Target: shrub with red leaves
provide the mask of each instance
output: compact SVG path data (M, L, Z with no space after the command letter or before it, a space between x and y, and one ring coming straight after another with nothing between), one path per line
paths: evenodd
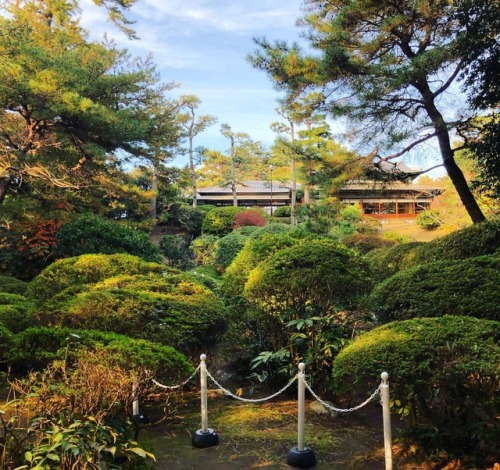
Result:
M236 215L233 222L233 228L238 228L246 226L255 226L262 227L268 224L268 220L261 211L253 209L249 209L251 210L246 210Z

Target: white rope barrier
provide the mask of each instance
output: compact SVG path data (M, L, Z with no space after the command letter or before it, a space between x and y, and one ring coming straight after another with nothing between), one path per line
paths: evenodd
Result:
M177 385L170 386L166 386L166 385L160 383L154 379L151 379L154 384L161 388L168 390L174 390L182 387L192 380L199 370L201 365L200 363L191 376L189 377L183 382Z
M320 398L312 389L308 382L304 378L304 382L306 387L312 395L321 405L330 410L339 413L348 413L359 410L365 406L369 403L380 393L381 387L380 385L371 395L371 396L362 403L354 407L347 409L343 409L337 408L329 404Z
M207 369L207 376L212 380L215 385L219 388L227 395L237 400L244 402L251 403L255 403L262 402L273 399L282 393L287 389L294 383L297 378L297 375L287 384L275 393L267 397L256 399L252 399L244 398L234 394L225 388L212 376Z

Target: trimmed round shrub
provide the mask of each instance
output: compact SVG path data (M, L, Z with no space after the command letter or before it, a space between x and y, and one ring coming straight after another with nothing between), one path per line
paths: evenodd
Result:
M500 256L485 256L455 261L441 261L414 267L400 272L376 286L370 296L370 303L374 312L381 322L410 319L417 317L434 317L446 315L465 315L472 316L500 321Z
M369 264L373 276L376 281L381 281L390 277L399 271L403 269L409 268L415 265L415 258L420 247L429 244L424 242L411 242L395 246L392 248L381 248L372 250L366 254L365 259Z
M248 209L238 214L234 217L233 228L238 228L248 226L254 226L261 227L266 226L268 222L267 218L261 210L252 209Z
M290 217L291 215L291 207L289 206L281 206L274 209L273 210L273 217L279 217L277 218L284 217Z
M183 267L186 263L186 243L184 239L180 236L174 235L165 235L160 239L159 246L160 252L167 260L169 265L176 267Z
M202 234L210 234L218 236L223 236L231 232L233 228L234 219L236 215L246 210L245 208L232 206L230 207L220 207L213 209L207 213L203 221L202 228Z
M25 282L18 279L14 277L0 275L0 292L10 293L23 295L26 291L28 284Z
M206 287L215 292L219 290L221 282L221 279L215 267L206 265L207 266L199 266L192 269L186 272L186 276L188 276L194 281L204 285Z
M377 235L356 233L343 238L342 243L351 248L356 249L360 254L365 254L375 249L384 248L390 248L398 245L398 242L394 240L390 240Z
M171 275L166 277L159 275L145 275L129 276L125 275L107 279L99 283L87 286L87 290L63 298L59 304L55 298L48 304L42 305L37 311L38 322L43 325L53 325L78 329L93 329L112 332L132 337L152 340L187 352L194 348L206 347L213 344L224 330L226 313L224 305L211 291L202 285L188 280L182 275Z
M434 239L430 242L411 242L383 251L374 250L367 255L367 259L371 267L375 278L381 280L388 278L397 272L414 266L441 260L458 260L492 254L500 250L500 221L486 221L454 232L442 237Z
M16 333L22 330L28 326L33 308L32 303L27 300L24 296L16 294L2 293L0 291L0 322L12 332Z
M417 215L416 220L417 224L424 229L429 230L434 230L441 226L442 222L438 214L434 212L429 210L425 210Z
M338 243L330 240L312 240L307 242L285 248L277 252L250 272L245 288L245 297L268 310L286 313L290 319L292 312L300 318L306 318L313 315L323 316L340 308L351 307L357 296L368 293L371 285L367 266L353 251Z
M0 320L0 371L3 367L3 364L8 363L7 356L12 350L12 344L14 335ZM1 379L1 373L0 376Z
M220 238L216 246L216 251L214 263L219 272L223 272L231 263L236 256L241 250L249 237L236 233L231 233L221 238Z
M147 233L128 227L122 223L106 219L93 214L86 214L64 225L60 228L56 236L57 240L56 257L72 257L84 254L93 253L107 254L124 253L137 256L148 261L161 261L157 247L151 242Z
M197 264L202 265L210 265L214 263L216 250L216 245L219 238L214 235L203 235L199 237L192 241L190 248L191 252L194 254Z
M122 274L128 274L133 275L138 274L161 273L167 268L163 265L145 261L139 257L123 254L104 255L96 254L89 254L60 260L47 267L30 283L27 294L40 303L50 298L68 288L79 288L88 284L96 283L108 278Z
M280 233L289 232L293 230L291 226L289 225L278 223L271 223L254 231L250 236L251 238L256 239L262 238L266 234L275 234Z
M259 229L259 227L255 226L245 226L241 227L234 229L232 233L235 233L246 236L249 236Z
M406 432L409 437L422 443L427 453L439 447L455 453L478 454L482 457L498 455L498 438L499 424L497 418L500 405L500 395L498 391L500 376L500 322L467 317L445 316L438 318L422 318L404 321L398 321L382 326L360 336L335 358L332 371L333 387L340 392L361 399L379 385L381 372L386 371L390 374L391 398L392 408L410 424Z
M9 364L13 366L16 371L21 372L29 370L40 370L46 367L55 360L62 359L67 356L71 360L76 358L87 350L103 349L113 354L114 360L119 364L129 369L146 368L158 376L167 377L174 380L180 377L184 377L192 372L193 368L187 361L185 356L173 348L150 341L141 339L136 339L108 332L62 328L37 327L28 329L14 337L11 349L6 357Z

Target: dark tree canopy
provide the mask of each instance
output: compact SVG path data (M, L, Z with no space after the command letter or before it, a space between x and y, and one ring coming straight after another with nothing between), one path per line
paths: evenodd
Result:
M351 122L360 124L358 135L366 142L376 142L382 147L402 149L384 157L387 161L396 158L433 139L437 141L443 164L472 220L476 222L484 220L484 216L469 188L462 171L456 163L451 142L452 130L457 124L454 118L448 118L445 103L446 96L461 73L468 74L457 48L458 40L462 38L465 28L455 16L456 8L451 0L436 1L390 0L333 0L326 2L318 0L306 0L302 25L307 28L306 38L313 51L305 54L298 46L279 42L272 44L265 40L258 40L259 50L249 57L254 66L267 72L280 90L286 91L288 101L292 102L313 90L321 90L324 98L318 105L333 116L347 116Z

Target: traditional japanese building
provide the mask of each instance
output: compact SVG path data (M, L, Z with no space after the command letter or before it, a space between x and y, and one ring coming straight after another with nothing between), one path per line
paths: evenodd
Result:
M358 204L364 215L380 218L415 217L418 213L429 209L434 198L441 193L442 189L432 186L414 183L414 179L423 172L417 170L413 170L403 163L380 162L368 170L363 177L355 179L344 186L339 192L340 199L346 204Z
M238 206L246 206L277 207L291 204L291 190L289 186L273 181L273 183L265 181L244 181L236 184L236 193ZM233 196L231 184L218 187L199 188L197 194L197 202L199 205L208 204L219 206L229 206L233 205Z

